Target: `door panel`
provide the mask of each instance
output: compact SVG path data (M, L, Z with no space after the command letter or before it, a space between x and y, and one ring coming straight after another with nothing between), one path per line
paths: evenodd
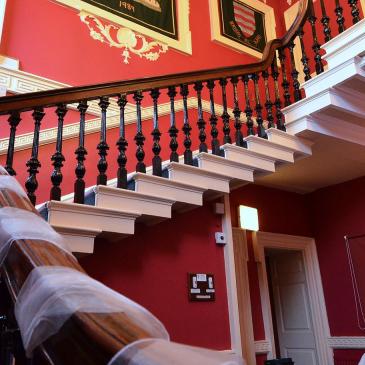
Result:
M277 319L277 330L279 341L281 357L291 357L294 361L296 365L319 365L314 335L312 317L310 305L303 257L301 252L293 251L278 251L271 254L269 258L271 273L271 280L273 288L275 315Z

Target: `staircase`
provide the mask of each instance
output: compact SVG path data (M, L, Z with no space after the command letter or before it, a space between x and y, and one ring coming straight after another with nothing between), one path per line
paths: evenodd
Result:
M12 191L0 191L0 205L17 207L34 212L36 207L42 216L66 239L73 252L79 254L93 254L95 237L103 234L120 239L134 234L136 224L153 225L173 217L173 213L188 211L246 184L257 183L269 185L277 180L288 188L299 189L301 185L290 182L290 175L316 161L326 173L331 164L340 159L337 146L343 146L342 154L364 147L365 41L365 20L360 20L356 1L349 2L354 25L345 30L341 19L342 13L336 6L340 34L330 40L322 6L322 26L318 23L312 1L303 0L297 18L285 36L268 44L262 61L255 64L95 85L66 88L0 98L0 115L7 115L10 133L5 167L9 174L18 176L18 180L25 185L29 200L16 197ZM81 312L51 340L44 343L38 351L50 364L52 359L62 359L57 363L78 363L80 358L88 364L104 364L121 348L146 336L138 327L130 332L125 318L114 312L107 320L99 313L88 315ZM63 266L83 270L76 261L48 243L44 248L44 242L18 240L14 244L4 265L4 277L14 302L29 273L37 266ZM39 137L43 118L50 108L55 108L58 121L56 142L53 147L50 198L47 202L37 201L38 178L41 168L39 152ZM89 105L101 115L100 141L96 148L100 159L95 162L97 172L96 185L85 187L86 159L85 127ZM34 124L32 150L25 164L28 171L14 170L18 155L15 146L18 125L30 110ZM80 127L75 161L66 161L63 153L65 116L69 108L78 110ZM118 141L107 141L107 111L109 107L120 114ZM168 97L170 106L170 123L167 129L159 121L160 93ZM153 108L153 129L150 137L144 132L146 127L142 121L142 102L147 95L147 107ZM73 194L63 196L64 170L75 169ZM198 119L192 122L192 110L188 108L188 95L195 93ZM125 123L126 109L136 112L136 124L133 128ZM319 152L329 145L337 152L331 155L332 160L324 160ZM299 38L302 66L295 63L294 41ZM306 81L300 90L298 69L302 67ZM322 31L327 41L323 46L323 59L318 39ZM178 92L183 106L180 115L175 108ZM153 159L146 158L146 140L150 142ZM112 159L118 163L114 171L107 165ZM203 111L202 101L210 105L210 113ZM321 183L333 180L332 170ZM217 99L221 105L222 115L217 115ZM66 338L69 350L65 351L61 344ZM129 162L134 161L136 169L130 169ZM305 49L309 41L313 52ZM353 178L346 170L346 179ZM324 72L324 59L328 66ZM362 161L361 154L355 157Z

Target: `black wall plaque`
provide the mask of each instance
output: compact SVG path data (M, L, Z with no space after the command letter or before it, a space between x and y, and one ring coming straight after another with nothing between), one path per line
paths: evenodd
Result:
M188 281L189 297L190 301L203 301L201 302L214 301L215 299L215 294L214 275L210 274L202 274L188 273Z
M178 39L178 34L176 20L176 0L95 0L83 0L84 2L92 5L143 26L157 32L174 39Z

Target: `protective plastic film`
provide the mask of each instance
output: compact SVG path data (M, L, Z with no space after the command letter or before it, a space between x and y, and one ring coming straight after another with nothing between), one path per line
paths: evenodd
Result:
M23 239L44 240L57 246L68 253L71 253L67 245L67 244L59 234L42 218L35 213L21 209L12 207L0 208L0 265L1 265L7 254L13 241L16 240Z
M20 196L23 197L27 198L27 194L17 180L17 179L9 175L8 174L6 170L3 166L0 166L0 174L1 172L0 179L0 189L7 189L14 192Z
M15 307L15 315L20 329L24 347L29 357L34 349L48 338L58 332L62 326L76 311L88 313L123 313L137 326L143 329L152 337L167 339L169 338L167 331L161 322L143 307L86 275L76 270L65 267L54 267L42 266L32 270L20 291Z
M185 364L194 365L244 365L243 359L239 356L212 350L184 345L164 340L156 339L145 339L133 343L122 349L107 365L187 365Z

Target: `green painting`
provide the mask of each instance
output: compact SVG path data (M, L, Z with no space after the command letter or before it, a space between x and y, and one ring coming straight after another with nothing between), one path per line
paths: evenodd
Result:
M262 53L267 42L265 26L265 15L261 12L249 6L243 2L238 0L218 0L219 4L221 20L221 31L223 36L253 49Z
M176 7L175 0L82 0L87 3L131 21L147 28L174 39L178 39L178 34L176 20Z

